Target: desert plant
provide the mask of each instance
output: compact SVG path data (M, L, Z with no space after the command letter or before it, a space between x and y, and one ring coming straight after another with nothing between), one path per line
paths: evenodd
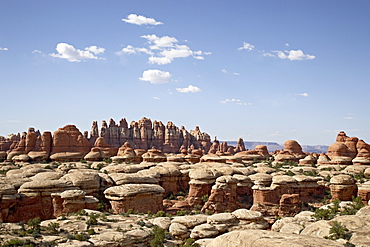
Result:
M29 233L33 233L35 232L39 233L41 230L40 224L41 222L40 217L36 217L36 218L29 220L27 224L30 228L29 231L30 229Z
M329 235L327 236L325 236L325 238L333 240L341 239L345 239L349 240L351 238L351 234L350 234L348 229L339 222L337 221L333 221L329 223L332 225L332 226L329 231Z
M100 216L97 214L93 214L95 213L91 214L90 213L89 218L86 222L87 225L89 226L93 225L97 225L98 224L98 220L96 219Z
M164 246L165 234L165 230L155 225L152 228L152 233L153 239L150 243L150 246L153 247L162 247Z
M47 227L46 230L50 231L51 233L55 234L59 232L59 227L60 227L59 223L54 222L50 222Z

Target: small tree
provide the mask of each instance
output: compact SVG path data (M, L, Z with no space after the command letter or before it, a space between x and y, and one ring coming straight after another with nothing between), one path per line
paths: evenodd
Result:
M40 217L36 217L36 218L29 220L27 224L30 228L31 232L35 232L39 233L41 230L40 224L41 222Z
M348 229L339 222L337 221L333 221L331 222L332 226L329 231L329 236L326 236L325 238L333 240L341 239L345 239L348 240L351 238L351 234L350 234Z

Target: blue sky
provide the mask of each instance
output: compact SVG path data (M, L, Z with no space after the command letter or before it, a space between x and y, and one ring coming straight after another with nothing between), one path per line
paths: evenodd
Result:
M124 117L129 121L138 120L144 116L164 122L172 121L179 126L183 125L189 130L199 125L202 130L221 140L236 140L240 136L246 141L274 141L281 143L292 138L303 144L332 144L338 131L344 130L349 136L356 136L370 143L370 28L370 1L299 1L249 1L245 0L229 1L160 0L130 1L100 1L0 0L0 88L1 96L0 135L22 132L31 126L42 131L53 131L67 124L75 124L81 131L90 130L91 122L113 119L117 122Z

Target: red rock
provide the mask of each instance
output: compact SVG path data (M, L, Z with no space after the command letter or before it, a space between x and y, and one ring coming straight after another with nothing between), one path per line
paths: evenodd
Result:
M63 161L68 160L72 161L73 160L79 160L83 158L89 151L91 147L90 143L74 125L66 125L65 127L61 128L54 132L52 151L50 158L53 160Z
M227 211L233 211L241 207L238 201L237 192L237 182L239 181L231 176L221 176L216 179L216 182L211 191L211 195L209 196L208 200L204 205L201 210L203 212L210 211L213 213L219 213Z

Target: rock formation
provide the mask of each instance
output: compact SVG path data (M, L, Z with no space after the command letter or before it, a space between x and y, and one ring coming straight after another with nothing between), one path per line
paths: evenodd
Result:
M85 155L89 152L91 147L90 143L74 125L66 125L65 127L61 128L54 132L53 139L52 151L50 159L58 161L63 161L68 160L70 161L83 159Z

